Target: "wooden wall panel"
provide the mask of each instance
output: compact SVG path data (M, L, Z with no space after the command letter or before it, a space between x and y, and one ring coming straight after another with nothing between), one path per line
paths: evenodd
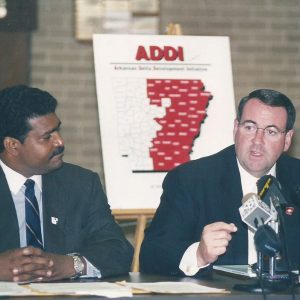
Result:
M29 84L30 50L30 32L35 29L37 29L37 0L10 0L1 2L2 10L6 9L6 14L1 15L0 20L0 89L12 85L21 83L25 84Z
M0 32L0 89L11 85L18 84L29 84L29 57L30 43L29 32Z

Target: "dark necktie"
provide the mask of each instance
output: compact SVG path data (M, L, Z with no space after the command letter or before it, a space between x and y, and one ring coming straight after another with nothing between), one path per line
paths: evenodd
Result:
M26 231L27 245L43 249L40 220L38 203L34 192L34 186L35 182L31 179L27 179L25 183L25 209L26 227Z

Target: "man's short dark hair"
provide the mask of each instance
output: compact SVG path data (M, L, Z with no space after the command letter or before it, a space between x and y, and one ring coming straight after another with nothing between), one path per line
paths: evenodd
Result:
M252 92L247 96L241 99L241 100L238 107L237 116L237 121L241 121L243 110L246 103L251 99L256 98L263 102L265 104L271 106L278 107L282 107L286 109L287 113L287 118L286 131L287 131L293 128L295 121L296 115L296 111L294 106L291 100L285 95L277 91L272 90L268 89L259 89Z
M6 137L12 137L18 139L22 144L27 134L31 129L28 121L33 118L46 115L50 113L54 113L57 105L57 100L47 92L36 88L29 87L25 85L18 85L6 88L0 91L0 153L4 150L4 146L3 142Z

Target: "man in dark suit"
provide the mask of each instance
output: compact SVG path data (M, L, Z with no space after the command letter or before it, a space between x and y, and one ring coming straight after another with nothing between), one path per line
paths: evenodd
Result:
M59 132L61 123L55 112L57 100L45 91L21 85L4 89L0 93L0 229L0 280L17 281L54 280L78 276L92 276L103 277L127 273L130 268L133 250L114 220L97 174L81 167L69 164L63 162L64 142ZM29 202L40 221L32 224L25 207L25 202ZM33 191L31 195L26 192L28 187L23 185L29 179L33 180Z
M256 181L266 174L276 177L282 186L282 192L293 214L285 214L286 239L288 248L288 254L293 268L298 267L300 250L300 215L298 210L300 187L300 160L282 154L290 148L294 131L293 127L296 113L292 102L284 95L276 91L263 89L254 91L242 99L238 108L237 118L234 122L234 144L213 155L183 164L169 172L164 180L161 201L151 225L146 231L140 254L140 263L142 272L178 275L199 276L211 268L213 264L251 264L256 262L257 256L252 233L242 221L239 212L243 195L252 192L257 193Z

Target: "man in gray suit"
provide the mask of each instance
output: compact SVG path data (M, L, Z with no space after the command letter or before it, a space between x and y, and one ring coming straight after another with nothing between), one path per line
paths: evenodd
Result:
M34 88L20 85L4 89L0 93L0 235L0 280L20 282L25 281L55 280L81 276L88 276L103 277L127 273L130 268L133 250L114 220L97 174L84 168L63 162L64 142L59 131L61 126L61 122L55 112L57 100L47 92ZM31 225L25 206L26 201L30 203L39 219L36 225ZM28 196L24 183L29 179L33 181L33 195ZM34 227L38 224L38 234L30 227ZM30 233L33 237L34 243L29 240ZM33 197L32 202L27 200Z

